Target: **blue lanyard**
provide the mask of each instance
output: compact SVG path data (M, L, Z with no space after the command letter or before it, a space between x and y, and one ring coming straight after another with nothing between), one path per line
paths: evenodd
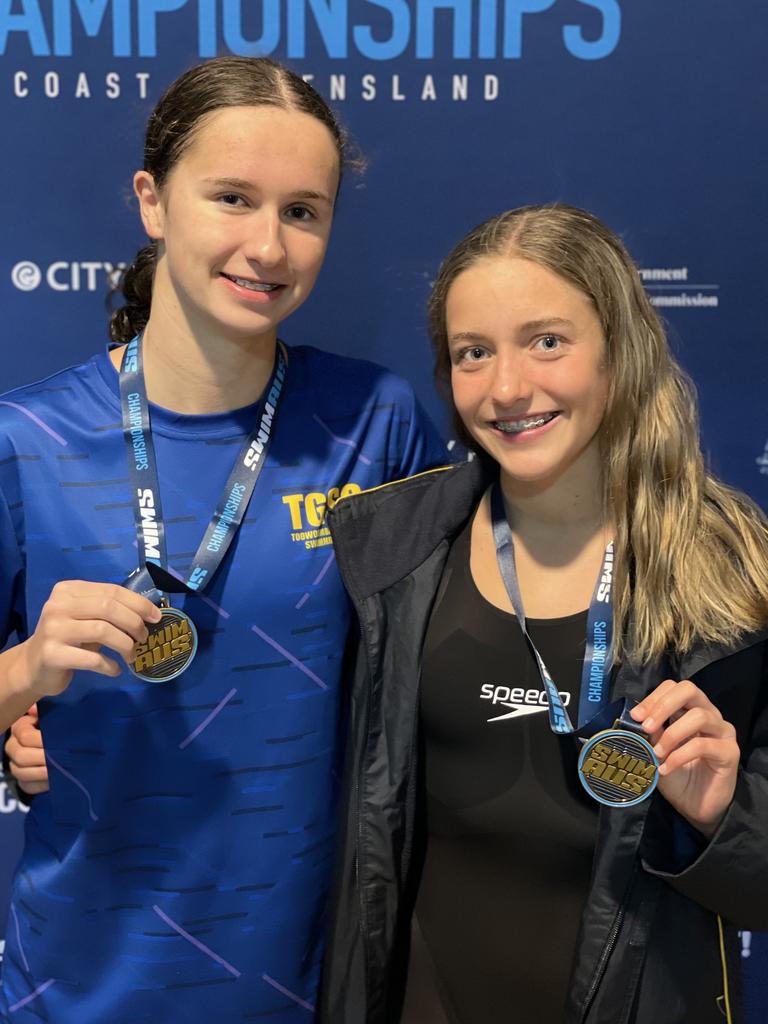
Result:
M157 463L151 429L150 412L143 372L142 339L141 334L126 345L121 364L120 389L124 438L127 447L139 557L139 567L124 584L158 602L163 592L179 593L200 592L211 582L243 520L271 445L287 373L287 357L282 345L278 342L272 374L256 413L254 428L242 447L193 560L187 581L182 582L167 571L167 553Z
M496 480L491 491L491 512L493 533L499 569L520 628L535 660L547 695L550 727L557 734L572 734L581 739L591 735L615 722L633 732L643 732L629 716L629 703L624 699L609 704L612 635L613 631L612 588L614 550L612 543L607 546L601 571L590 602L587 621L587 636L579 699L578 730L574 727L558 690L528 631L516 570L512 532L506 517L500 483Z

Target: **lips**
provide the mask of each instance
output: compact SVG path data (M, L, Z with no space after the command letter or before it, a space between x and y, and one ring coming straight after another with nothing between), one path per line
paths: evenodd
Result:
M234 275L221 272L221 276L239 286L249 291L267 293L273 292L286 286L280 283L261 281L248 278L242 278Z
M503 433L516 435L543 427L560 415L559 411L533 415L523 418L499 420L492 421L492 426L496 429Z

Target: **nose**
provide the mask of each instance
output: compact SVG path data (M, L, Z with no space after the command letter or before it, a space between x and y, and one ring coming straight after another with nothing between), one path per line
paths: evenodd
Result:
M249 261L263 268L273 268L279 265L285 258L286 253L283 236L283 226L278 212L263 208L257 212L253 223L246 254Z
M509 350L505 348L497 353L493 361L492 374L489 391L489 396L496 405L506 410L530 400L533 394L533 386L525 370L525 360L524 353L516 350Z

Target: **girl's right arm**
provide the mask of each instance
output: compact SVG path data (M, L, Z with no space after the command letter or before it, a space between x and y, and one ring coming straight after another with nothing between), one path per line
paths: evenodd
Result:
M159 622L161 611L146 598L121 586L73 580L56 584L42 610L35 632L26 640L0 654L0 731L4 731L42 697L59 695L69 684L75 670L82 670L113 677L122 672L119 663L101 651L106 647L119 654L127 662L132 661L134 644L147 639L147 623Z

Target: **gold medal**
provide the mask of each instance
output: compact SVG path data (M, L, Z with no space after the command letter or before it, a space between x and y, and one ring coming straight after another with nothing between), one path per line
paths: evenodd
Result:
M159 623L148 625L149 633L146 642L134 644L134 660L129 667L136 676L148 682L166 682L174 679L186 670L196 655L198 641L196 629L190 617L185 613L171 606L165 600L161 605L162 617Z
M658 760L649 741L643 736L625 729L615 728L599 732L585 743L579 756L578 767L580 781L588 793L597 801L608 806L625 807L633 806L651 795L658 781Z

